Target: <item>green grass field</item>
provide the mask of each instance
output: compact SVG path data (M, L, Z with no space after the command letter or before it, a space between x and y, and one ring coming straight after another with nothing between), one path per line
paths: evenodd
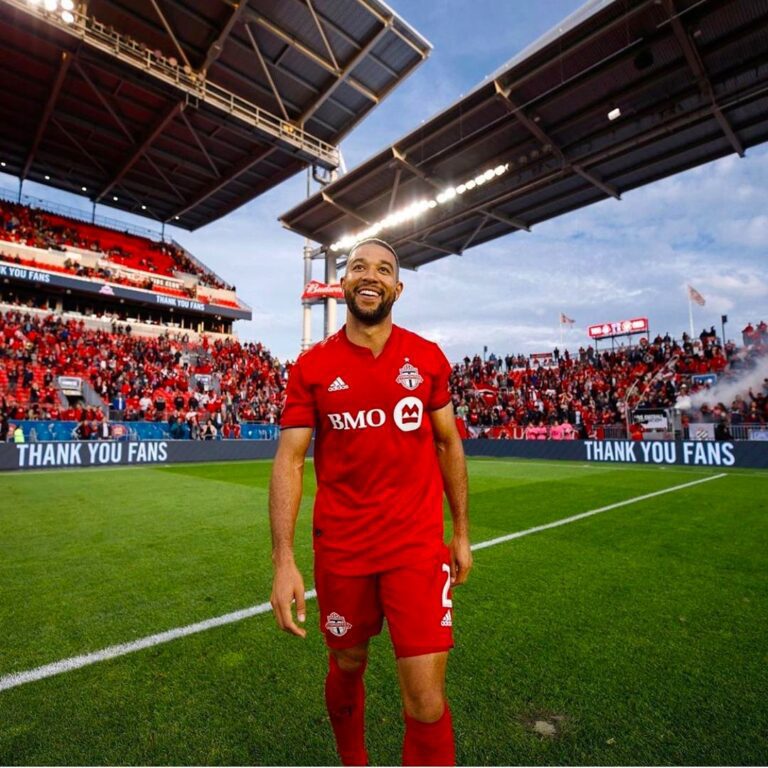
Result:
M461 763L480 765L622 764L747 765L768 763L768 472L728 471L726 476L476 551L471 581L454 593L456 647L449 666L449 687ZM269 462L11 474L0 478L0 678L268 601L271 584L267 506ZM325 660L315 601L310 601L306 641L279 633L268 613L0 692L0 764L337 764L322 701ZM710 470L473 459L470 463L472 540L480 542L714 475ZM375 764L398 764L403 729L392 653L385 633L374 641L367 679L369 752ZM310 525L313 473L309 465L297 539L298 561L311 587ZM538 719L555 724L555 736L539 735L532 726Z

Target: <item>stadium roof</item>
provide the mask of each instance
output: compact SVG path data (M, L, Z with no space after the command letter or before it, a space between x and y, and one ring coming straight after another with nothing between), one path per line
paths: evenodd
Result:
M431 45L380 0L131 0L90 0L84 12L78 0L71 15L61 4L53 13L37 0L0 0L0 33L4 77L0 81L0 153L4 172L81 194L92 200L192 230L215 220L311 164L332 170L340 163L336 144L428 55Z
M590 2L490 76L465 97L281 217L283 225L342 254L356 236L376 231L397 246L402 265L412 268L535 224L729 154L743 155L746 148L768 140L768 0L597 0Z

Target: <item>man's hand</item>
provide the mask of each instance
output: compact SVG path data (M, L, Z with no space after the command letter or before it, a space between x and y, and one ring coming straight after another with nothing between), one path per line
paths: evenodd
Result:
M303 623L306 617L305 596L304 583L301 574L293 561L275 565L271 603L277 624L282 630L303 638L306 636L306 630L296 624L293 618L291 605L295 601L298 622Z
M449 544L451 560L450 566L451 570L451 584L455 586L465 583L472 566L473 558L468 537L454 535Z

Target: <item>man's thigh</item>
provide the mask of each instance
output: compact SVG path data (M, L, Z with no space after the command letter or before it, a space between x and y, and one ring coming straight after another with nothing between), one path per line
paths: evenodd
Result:
M315 567L315 582L320 613L320 627L329 648L339 650L353 647L365 642L371 637L380 633L383 620L383 613L378 594L378 576L340 576Z
M453 617L450 584L450 563L447 547L440 554L409 566L388 571L380 575L379 594L397 658L402 658L444 652L453 647L452 623Z

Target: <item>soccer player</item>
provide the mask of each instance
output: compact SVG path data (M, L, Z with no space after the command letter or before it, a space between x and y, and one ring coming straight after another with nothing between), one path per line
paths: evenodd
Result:
M468 528L466 464L455 421L448 383L451 367L438 346L392 323L391 308L403 291L396 251L378 238L357 243L349 254L342 286L348 311L345 327L300 356L291 372L270 488L274 578L271 602L279 628L304 638L305 586L293 556L294 531L301 496L304 459L315 430L314 460L317 482L313 524L315 578L321 625L329 651L329 668L325 687L326 701L339 755L344 766L368 764L364 735L364 677L370 638L380 632L385 617L395 652L405 716L404 765L455 765L454 730L444 690L448 650L453 646L451 587L465 582L472 565ZM454 533L447 548L443 539L443 491L448 498Z

